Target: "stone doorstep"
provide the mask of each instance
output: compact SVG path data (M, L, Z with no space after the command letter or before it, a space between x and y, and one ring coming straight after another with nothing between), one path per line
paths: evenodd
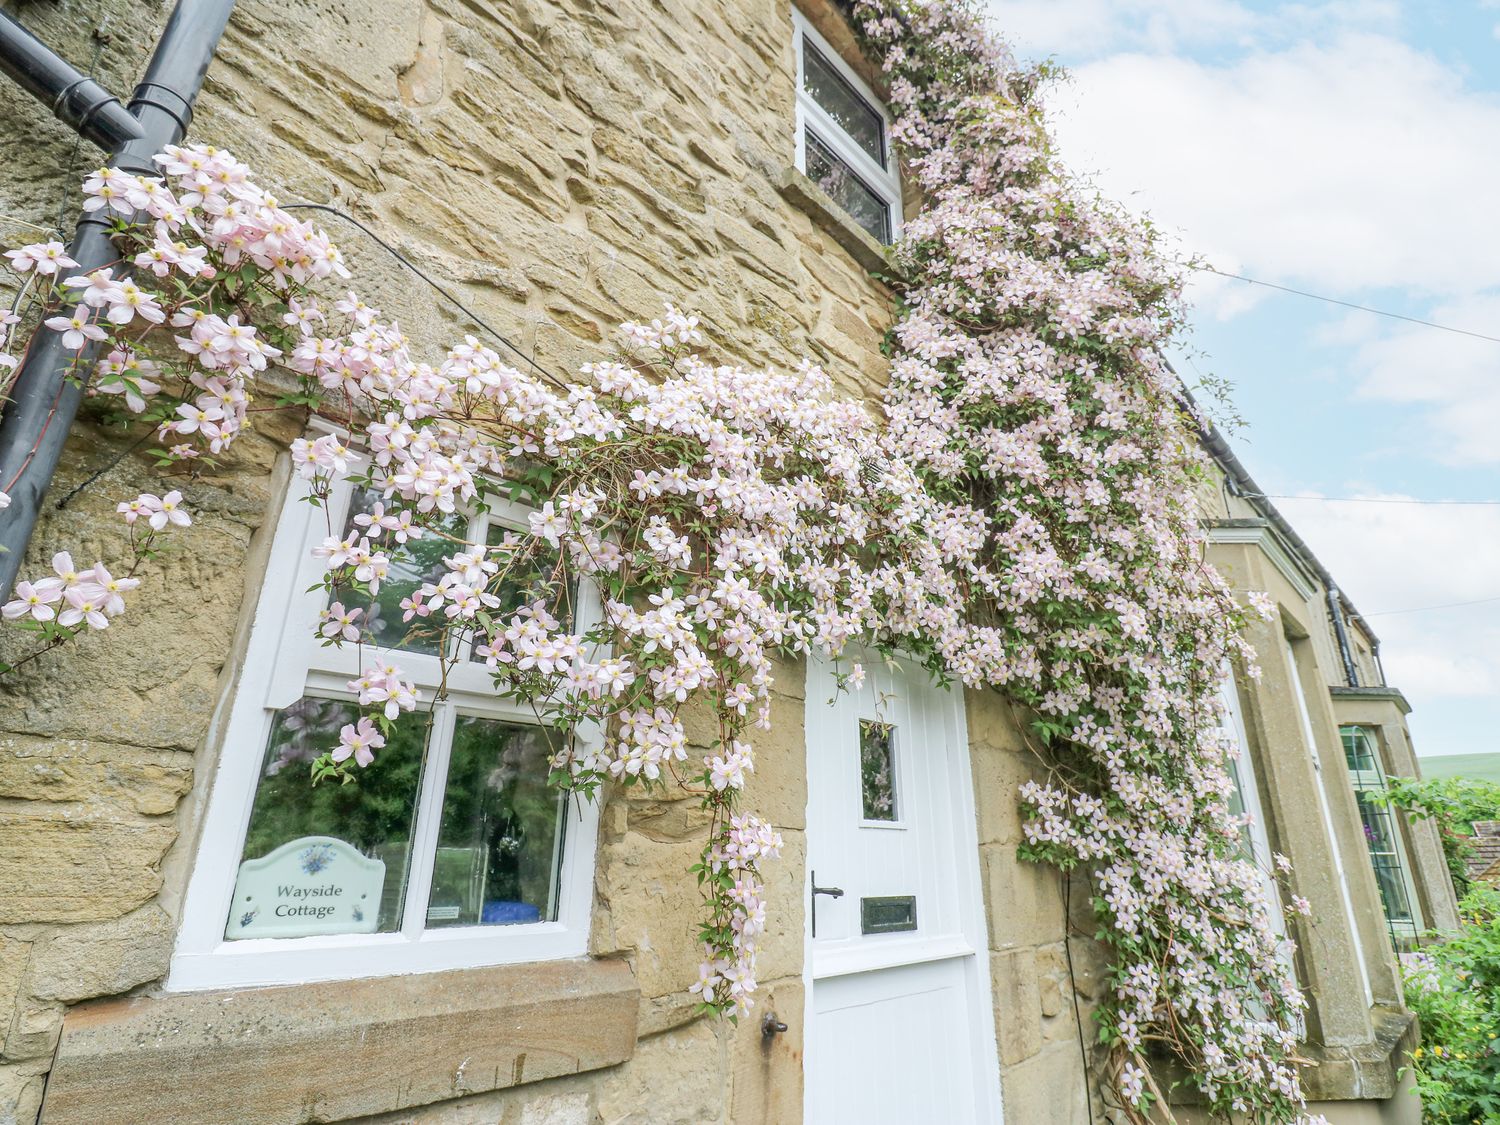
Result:
M346 1120L616 1065L635 1053L639 994L632 971L623 960L572 960L348 981L110 1000L78 1006L66 1016L40 1119L48 1125L97 1125L101 1122L151 1122L155 1125L197 1125L228 1121L280 1125Z

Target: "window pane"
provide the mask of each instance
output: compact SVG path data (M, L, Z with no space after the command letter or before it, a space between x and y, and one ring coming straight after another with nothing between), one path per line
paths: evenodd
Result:
M392 932L400 928L426 728L421 716L411 716L397 726L385 746L355 784L311 783L309 764L337 743L340 727L356 721L359 709L350 702L307 697L275 715L252 810L226 938L299 936L308 933ZM282 860L271 857L285 848Z
M456 724L442 812L436 861L427 917L427 926L490 925L551 921L557 918L557 893L566 806L564 795L548 783L549 759L562 735L548 728L459 715Z
M1409 921L1414 917L1406 887L1403 868L1396 838L1396 825L1389 809L1374 804L1365 790L1356 793L1364 832L1378 883L1386 916L1391 922Z
M460 544L429 531L420 539L398 545L389 531L380 540L391 559L390 573L373 602L355 591L344 590L337 596L347 608L364 608L367 614L362 621L367 635L378 646L431 654L437 654L442 624L446 619L439 613L427 618L414 617L410 623L403 622L400 603L426 582L436 582L446 570L443 559L461 550ZM352 495L344 536L356 531L365 532L353 521L356 515L367 514L382 500L379 490L359 489ZM442 531L461 540L467 530L467 517L451 514L439 523Z
M532 557L528 566L514 565L505 572L497 586L491 585L488 589L500 599L500 605L490 612L497 621L506 621L518 610L538 601L565 626L570 626L574 591L570 584L559 580L560 551L544 547L538 554ZM491 546L499 545L508 535L523 534L499 524L491 524L486 541ZM477 661L485 659L477 650L485 641L480 632L470 659Z
M838 72L834 66L827 60L804 37L803 42L804 64L804 88L818 105L881 167L887 167L883 118Z
M1229 810L1232 816L1243 816L1247 810L1244 788L1245 782L1241 769L1240 761L1233 758L1225 759L1234 785L1229 800ZM1259 864L1262 859L1256 853L1255 843L1252 826L1247 822L1240 826L1243 859Z
M805 133L806 153L806 174L863 228L879 241L886 244L890 242L889 210L885 202L853 172L847 164L835 155L810 130Z
M898 818L894 779L894 727L885 722L860 720L860 761L863 816L865 820L894 821Z
M1358 726L1345 726L1340 729L1349 769L1358 772L1373 772L1378 771L1373 740L1369 733L1363 728Z

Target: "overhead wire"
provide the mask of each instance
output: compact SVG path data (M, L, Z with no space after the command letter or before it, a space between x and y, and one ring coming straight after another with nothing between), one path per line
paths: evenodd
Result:
M1395 497L1349 497L1282 494L1244 493L1246 497L1262 499L1349 503L1372 503L1443 506L1500 506L1500 500L1478 499L1438 499Z
M432 278L399 250L358 219L335 207L321 203L303 202L280 204L284 210L314 210L331 214L351 224L384 249L402 265L418 277L539 375L558 386L566 388L567 381L539 364L506 336Z
M1228 279L1235 280L1351 309L1434 329L1500 344L1500 336L1494 336L1340 299L1317 293L1228 272L1200 263L1183 263L1188 268L1198 272L1206 272Z
M1365 617L1397 615L1426 612L1500 602L1500 596L1485 598L1392 610L1381 611L1361 614Z

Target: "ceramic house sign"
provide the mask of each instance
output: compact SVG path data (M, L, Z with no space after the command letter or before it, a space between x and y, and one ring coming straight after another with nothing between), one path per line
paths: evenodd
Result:
M265 856L241 863L225 938L233 939L264 937L286 938L328 934L373 933L376 929L386 867L382 861L365 856L345 842L331 837L309 836L287 842Z

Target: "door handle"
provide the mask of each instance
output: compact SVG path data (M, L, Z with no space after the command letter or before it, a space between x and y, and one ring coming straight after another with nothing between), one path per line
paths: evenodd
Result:
M822 895L837 899L843 896L844 892L841 888L833 887L819 887L816 882L816 872L812 871L812 877L811 894L810 898L811 932L813 938L817 938L817 917L816 902L817 896Z

